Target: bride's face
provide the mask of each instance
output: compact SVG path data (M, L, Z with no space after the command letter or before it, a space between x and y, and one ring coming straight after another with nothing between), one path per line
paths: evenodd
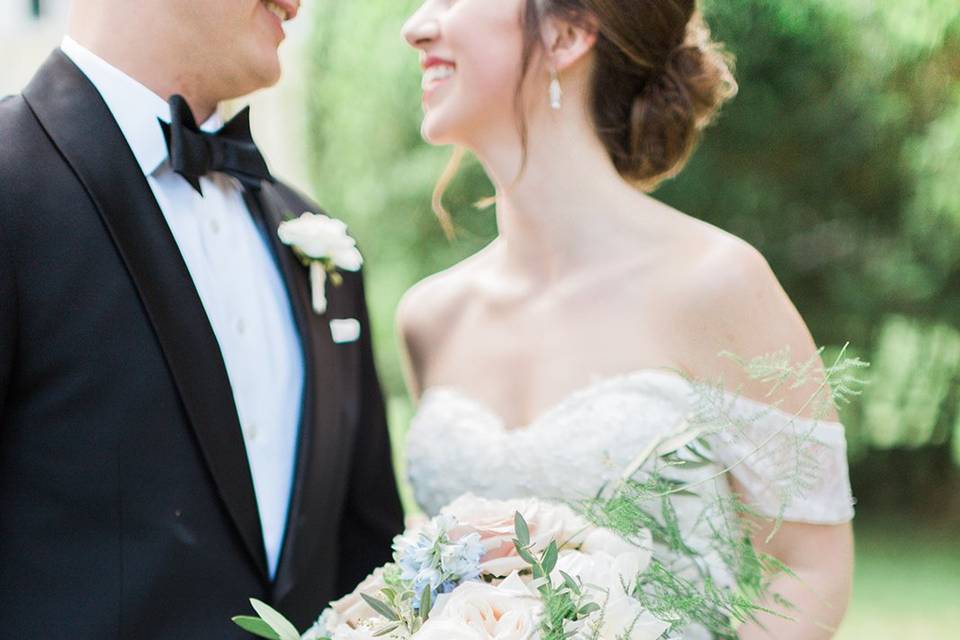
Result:
M472 146L472 141L494 135L497 130L515 130L514 105L517 85L520 81L523 36L521 22L522 0L426 0L404 25L403 34L408 43L419 51L423 77L422 81L424 116L421 131L426 140L435 144L457 144Z

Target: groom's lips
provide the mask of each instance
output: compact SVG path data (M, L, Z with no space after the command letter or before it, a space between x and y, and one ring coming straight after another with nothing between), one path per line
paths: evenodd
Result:
M289 21L295 18L299 11L301 4L301 0L261 0L261 3L269 7L271 3L275 5L286 14L286 18L281 18L281 22Z
M291 20L295 18L299 11L300 7L300 0L273 0L275 3L287 12L287 20Z

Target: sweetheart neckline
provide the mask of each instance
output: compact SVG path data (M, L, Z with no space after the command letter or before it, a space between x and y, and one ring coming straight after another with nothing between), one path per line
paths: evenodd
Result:
M539 412L534 418L522 424L510 426L500 413L488 403L453 385L434 385L425 389L418 404L418 409L423 407L428 400L443 394L450 395L470 404L493 421L499 430L507 434L514 434L527 432L538 427L560 412L583 398L606 388L651 377L673 384L678 383L685 385L687 392L695 382L677 370L662 368L643 368L624 373L601 377L577 388ZM844 436L844 428L841 422L808 418L791 413L771 404L762 402L734 392L723 390L724 397L732 402L746 405L755 410L776 415L799 424L815 425L818 431L825 428L840 436Z
M509 426L503 415L488 403L454 385L436 385L429 387L423 392L419 405L421 407L431 398L441 394L451 395L472 405L488 416L505 432L526 432L543 422L569 404L603 388L654 373L664 375L677 380L688 381L680 373L663 369L645 368L621 374L602 377L578 387L540 411L532 419L517 425Z

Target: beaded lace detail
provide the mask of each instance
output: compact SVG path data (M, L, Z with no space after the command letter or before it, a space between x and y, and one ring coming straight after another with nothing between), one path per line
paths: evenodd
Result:
M677 374L659 370L645 370L602 380L575 392L524 427L510 430L491 408L452 387L433 387L425 392L410 428L407 445L408 471L418 503L429 515L466 492L489 498L535 497L571 500L592 496L606 483L617 478L654 439L672 431L702 411L691 382ZM709 475L726 468L737 482L747 503L769 516L781 515L785 520L827 524L846 522L854 517L842 424L799 418L768 405L729 393L724 394L728 426L708 437L716 464Z

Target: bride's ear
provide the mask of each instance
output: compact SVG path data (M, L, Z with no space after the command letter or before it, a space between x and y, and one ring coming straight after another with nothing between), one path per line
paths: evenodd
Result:
M542 33L546 56L550 60L556 71L561 72L576 64L591 52L596 43L598 28L595 20L587 18L574 22L557 18L550 18L544 22Z

